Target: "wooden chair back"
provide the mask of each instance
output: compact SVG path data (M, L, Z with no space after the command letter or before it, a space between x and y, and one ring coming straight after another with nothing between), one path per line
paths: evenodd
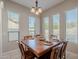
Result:
M42 35L38 34L34 36L36 37L35 38L39 39L42 38Z
M38 34L36 35L34 36L36 37L40 37L42 35Z
M21 59L25 59L25 51L23 46L20 41L18 41L18 45L21 53Z
M51 59L66 59L66 54L65 54L68 41L64 41L62 42L57 46L55 46L52 50L51 55Z
M18 45L20 49L21 55L21 59L32 59L36 56L28 50L26 51L24 48L23 44L19 41L18 40Z
M55 35L50 35L50 38L59 38Z
M55 35L50 35L50 40L53 41L59 41L57 36Z
M32 39L32 35L27 35L29 36L24 36L24 40L31 39Z
M56 46L52 49L51 56L50 58L53 59L59 59L61 49L63 45L64 44L59 44L61 45Z
M63 44L60 55L60 59L63 59L61 58L66 59L66 50L68 41L63 41L62 44Z

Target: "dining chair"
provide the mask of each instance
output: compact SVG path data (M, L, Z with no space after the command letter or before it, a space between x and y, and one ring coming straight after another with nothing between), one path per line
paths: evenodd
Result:
M21 59L33 59L34 58L34 54L28 50L29 51L25 50L24 49L23 44L21 44L18 40L18 45L20 49L21 55Z
M35 37L36 38L40 37L41 35L40 34L36 34Z
M25 38L22 40L31 40L32 39L32 35L28 35L23 37ZM28 50L27 46L25 46L22 42L24 49L24 50Z
M24 36L24 40L31 39L32 39L32 35L26 35L28 36Z
M66 59L66 50L68 41L62 41L61 43L53 48L51 54L51 59Z
M44 37L42 35L38 34L34 36L36 37L34 38L41 40L39 39L44 39Z
M36 34L35 37L38 36L42 36L40 34Z
M52 34L49 36L57 38L57 36Z
M51 54L50 59L60 59L60 57L59 57L61 52L60 52L63 45L64 44L60 44L52 48L52 50Z
M55 35L50 35L49 37L51 41L59 41L58 37Z
M60 52L61 52L59 57L61 58L59 59L66 59L66 50L68 41L63 41L62 44L63 44L62 48Z

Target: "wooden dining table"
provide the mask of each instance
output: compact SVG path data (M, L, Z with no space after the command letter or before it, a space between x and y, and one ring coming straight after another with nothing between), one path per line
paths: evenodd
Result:
M57 46L57 44L58 46L60 42L56 41L51 42L51 45L50 42L48 44L47 41L42 41L34 39L30 40L26 40L22 41L23 45L24 43L26 47L27 46L32 53L39 59L43 58L40 56L45 56L47 53L48 57L48 59L49 59L50 55L50 53L53 47ZM47 59L47 57L45 58ZM48 54L49 54L49 55L48 55Z

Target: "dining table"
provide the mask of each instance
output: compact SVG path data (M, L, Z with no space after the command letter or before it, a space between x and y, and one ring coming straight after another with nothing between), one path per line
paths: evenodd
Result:
M53 42L49 41L51 42L47 41L45 41L34 39L30 39L32 40L23 40L22 43L26 46L27 46L30 51L39 59L50 59L51 52L53 47L54 47L60 44L60 42L58 41L51 41Z

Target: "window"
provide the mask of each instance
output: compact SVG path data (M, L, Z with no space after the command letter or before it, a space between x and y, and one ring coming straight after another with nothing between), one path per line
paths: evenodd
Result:
M18 40L19 36L19 15L17 13L10 11L8 11L8 29L9 41L13 41Z
M52 18L53 22L53 30L52 28L53 32L53 35L56 35L58 38L59 39L60 26L60 18L59 14L55 14L54 16L53 14L53 20Z
M35 17L31 16L29 18L29 33L30 35L34 35L35 33L35 22L36 24L35 19L36 21Z
M43 23L44 32L44 36L47 41L49 37L49 19L50 18L46 17L43 19L44 25Z
M71 41L69 42L77 43L77 16L78 18L77 11L77 7L76 9L68 10L66 13L66 40Z

